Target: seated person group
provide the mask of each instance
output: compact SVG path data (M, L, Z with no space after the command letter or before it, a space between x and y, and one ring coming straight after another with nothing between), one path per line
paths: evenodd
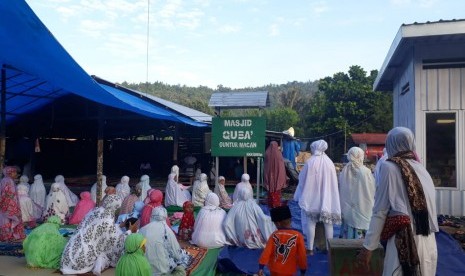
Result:
M9 191L11 196L16 197L18 204L9 207L10 221L0 226L5 231L1 236L1 241L22 241L27 267L59 269L63 274L77 274L92 273L99 275L108 267L116 267L116 275L185 275L190 261L189 253L181 247L189 244L208 249L235 246L253 249L264 249L271 235L277 230L274 219L265 214L253 198L253 193L249 175L243 173L241 181L236 187L232 199L225 189L225 177L219 176L213 192L208 185L208 176L200 172L191 186L185 186L179 182L179 168L175 164L169 174L164 194L160 190L151 188L149 176L145 175L141 177L140 182L131 189L128 176L123 176L115 187L107 184L105 175L101 179L101 194L97 201L97 183L88 191L80 192L80 199L68 188L62 175L56 177L47 195L41 175L36 175L32 184L28 183L27 177L23 176L15 189L3 183L16 179L12 167L6 167L4 171L5 177L2 181L2 191ZM183 211L177 229L171 225L166 207L176 206ZM59 232L60 226L66 224L78 225L73 234L67 239ZM263 256L260 260L265 266L271 257ZM42 223L36 227L37 221ZM198 212L194 213L195 206Z

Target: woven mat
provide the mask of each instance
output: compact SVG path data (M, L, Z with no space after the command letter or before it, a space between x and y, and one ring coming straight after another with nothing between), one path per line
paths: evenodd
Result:
M22 242L12 243L4 242L0 242L0 255L11 256L15 256L20 257L24 256L24 254L22 246Z
M205 257L207 253L207 249L197 247L189 246L182 249L186 250L192 257L189 267L186 270L186 274L189 275L200 265L202 261Z

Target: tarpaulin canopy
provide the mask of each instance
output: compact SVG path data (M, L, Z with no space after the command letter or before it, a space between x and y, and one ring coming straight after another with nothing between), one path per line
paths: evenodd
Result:
M135 113L149 118L172 121L197 126L208 126L190 118L156 106L136 97L116 91L110 87L101 86L77 64L34 13L24 0L0 1L0 64L5 87L7 100L6 109L6 120L9 125L21 116L38 110L56 100L65 96L72 94L106 106Z

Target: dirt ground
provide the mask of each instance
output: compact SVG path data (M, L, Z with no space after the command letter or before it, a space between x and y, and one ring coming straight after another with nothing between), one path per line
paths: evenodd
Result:
M34 276L53 275L57 276L58 275L62 275L61 272L55 270L49 269L30 269L26 267L26 261L24 257L4 256L0 256L0 276ZM103 276L109 276L115 274L114 268L111 268L104 271ZM93 275L92 273L87 275Z

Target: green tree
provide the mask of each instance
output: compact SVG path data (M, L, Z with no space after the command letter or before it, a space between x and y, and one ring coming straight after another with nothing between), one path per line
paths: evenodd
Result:
M373 83L377 75L377 71L371 71L369 75L359 66L351 66L348 73L339 72L330 77L323 78L319 82L318 91L312 99L311 99L307 116L307 136L317 138L321 137L329 142L331 157L337 159L348 148L344 146L351 133L366 132L387 132L392 126L392 96L388 94L372 90Z
M282 131L287 129L291 126L295 126L293 127L296 128L296 136L302 133L301 129L298 128L297 125L300 120L299 116L297 112L291 108L287 107L278 108L270 109L265 112L267 130L276 131Z

